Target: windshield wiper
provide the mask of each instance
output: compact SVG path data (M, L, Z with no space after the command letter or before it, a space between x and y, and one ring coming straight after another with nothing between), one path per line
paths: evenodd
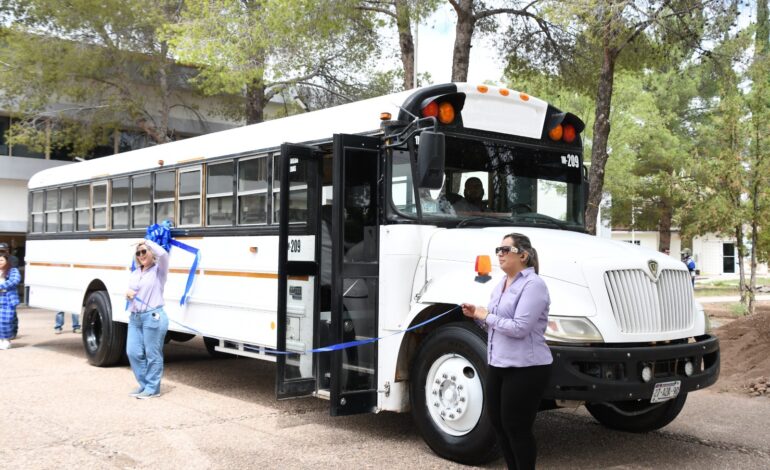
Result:
M532 219L534 223L538 223L538 221L541 221L555 225L558 228L567 230L569 227L567 223L559 219L543 214L533 212L526 214L518 214L512 215L512 220L521 219Z
M456 226L456 228L460 228L465 226L472 222L483 220L493 220L504 225L508 222L508 220L493 216L485 215L477 216L466 218L460 221Z

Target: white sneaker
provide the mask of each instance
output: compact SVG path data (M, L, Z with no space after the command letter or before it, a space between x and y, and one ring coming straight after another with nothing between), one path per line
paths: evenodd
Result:
M9 340L5 339L0 339L0 350L6 350L11 348L11 343Z

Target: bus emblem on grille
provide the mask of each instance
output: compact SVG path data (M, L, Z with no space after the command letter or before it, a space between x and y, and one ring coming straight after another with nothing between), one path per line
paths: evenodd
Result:
M653 260L649 260L648 263L648 267L653 281L656 282L658 278L658 268L659 266L657 261Z

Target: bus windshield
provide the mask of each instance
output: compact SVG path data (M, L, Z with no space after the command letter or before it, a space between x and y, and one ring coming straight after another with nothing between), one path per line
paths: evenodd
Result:
M563 228L578 229L583 227L583 215L581 185L582 181L581 158L577 149L562 150L530 147L519 144L476 140L447 135L444 183L440 190L419 189L416 203L408 151L393 151L391 193L395 208L406 215L416 215L419 203L424 221L455 223L459 225L470 225L496 223L507 224L542 224Z

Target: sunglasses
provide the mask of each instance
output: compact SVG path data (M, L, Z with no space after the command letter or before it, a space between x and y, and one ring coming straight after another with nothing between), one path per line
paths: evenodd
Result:
M147 253L147 251L146 249L136 250L135 255L136 257L143 256Z
M512 252L514 253L518 253L519 249L515 247L511 246L500 246L495 248L495 254L499 256L500 254L506 255Z

